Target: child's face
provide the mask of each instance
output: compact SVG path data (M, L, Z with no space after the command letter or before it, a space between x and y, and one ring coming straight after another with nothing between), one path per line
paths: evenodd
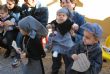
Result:
M98 39L94 36L94 34L87 31L84 31L84 34L83 41L85 45L93 45L94 43L98 43Z
M7 4L6 4L8 8L9 9L13 9L15 6L15 2L13 1L7 0Z
M0 10L0 18L2 18L2 19L6 17L8 14L8 12L3 11L5 10Z
M57 21L57 23L62 23L66 21L68 17L65 13L57 13L56 19Z
M28 35L28 33L21 29L19 29L22 35Z
M60 2L61 7L66 7L71 10L73 10L75 7L77 5L69 0L65 1L67 0L62 0L62 2Z

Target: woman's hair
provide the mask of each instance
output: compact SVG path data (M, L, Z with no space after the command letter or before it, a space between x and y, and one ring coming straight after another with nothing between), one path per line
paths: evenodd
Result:
M16 6L17 3L18 5L19 0L8 0L12 2L14 1Z
M76 0L70 0L70 2L75 3L76 3ZM68 2L68 0L64 0L67 2ZM59 1L62 2L62 0Z
M6 5L0 5L0 10L3 10L4 12L8 12L8 9Z

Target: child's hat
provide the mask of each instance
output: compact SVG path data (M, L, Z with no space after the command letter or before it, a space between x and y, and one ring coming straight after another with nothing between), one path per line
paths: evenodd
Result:
M65 7L62 8L57 11L57 13L63 13L70 17L71 13L69 9Z
M97 38L101 38L102 36L103 31L101 26L99 24L95 23L85 23L85 24L81 26L81 28L90 32L94 34Z

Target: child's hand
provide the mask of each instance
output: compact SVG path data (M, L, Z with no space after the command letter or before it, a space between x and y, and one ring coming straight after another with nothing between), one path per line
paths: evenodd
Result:
M75 34L74 29L73 31L71 28L70 33L74 38L76 36L76 32Z
M3 22L0 21L0 26L3 27Z
M24 52L23 51L20 55L21 59L26 58L26 53Z
M73 60L78 60L78 55L76 54L74 54L71 56Z
M7 26L14 25L14 23L8 20L4 22L4 25Z
M72 28L74 31L78 31L79 27L78 24L74 23L72 26Z

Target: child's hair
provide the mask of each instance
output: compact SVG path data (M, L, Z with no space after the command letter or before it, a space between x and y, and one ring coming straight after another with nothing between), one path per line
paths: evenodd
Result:
M8 12L8 9L6 5L0 5L0 10L3 10L4 12Z
M15 5L17 5L19 1L20 0L10 0L8 1L15 2Z

